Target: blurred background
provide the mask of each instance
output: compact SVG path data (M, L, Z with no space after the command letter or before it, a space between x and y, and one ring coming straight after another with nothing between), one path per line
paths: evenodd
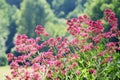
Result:
M118 19L120 19L120 0L0 0L0 66L4 66L8 63L7 62L6 54L12 52L14 53L14 39L17 34L26 34L30 37L34 37L36 36L34 32L36 25L40 24L43 25L43 26L48 33L50 33L51 37L64 36L68 36L68 34L65 29L67 27L66 22L66 20L70 18L77 17L83 14L88 14L93 20L102 19L103 19L104 15L103 16L105 8L109 8L111 9L115 12ZM120 20L118 21L119 25L120 25ZM106 30L110 28L108 27L106 27ZM118 26L119 27L120 29L120 26Z

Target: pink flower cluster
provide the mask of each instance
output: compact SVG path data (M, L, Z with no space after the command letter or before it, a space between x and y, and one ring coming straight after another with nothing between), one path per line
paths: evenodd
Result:
M35 32L37 33L35 34L41 35L48 36L50 35L46 32L45 32L44 28L40 25L37 25L36 28Z
M11 61L10 67L12 70L11 75L13 76L6 76L7 80L17 79L18 80L34 80L32 79L39 80L43 80L44 77L46 79L59 80L57 76L58 74L59 75L60 74L65 76L68 72L71 72L68 70L72 70L73 67L75 70L74 74L79 74L79 72L76 67L77 67L78 63L74 61L78 59L79 59L78 54L73 53L69 54L68 54L70 51L68 43L69 45L69 43L67 38L62 39L61 37L53 38L47 39L49 40L42 42L44 43L39 44L40 39L39 37L35 38L37 39L29 38L24 34L22 35L18 35L16 38L15 42L15 46L17 51L22 53L22 55L17 57L16 57L11 53L8 54L8 60ZM41 50L45 47L49 47L47 52ZM52 76L55 75L56 75L56 76Z
M118 23L117 24L118 20L115 16L115 13L111 11L113 10L107 9L106 9L104 13L105 15L105 20L107 20L112 27L110 30L113 31L117 29Z
M40 37L35 38L37 39L29 38L27 38L29 37L24 34L20 35L19 34L16 38L15 43L15 47L18 52L25 53L29 53L29 56L34 55L37 51L43 47L42 45L38 45L39 40L40 42Z
M58 38L50 38L40 44L39 42L41 41L40 37L35 38L37 39L32 38L28 38L25 34L19 35L16 38L15 43L15 47L18 52L22 53L22 55L17 57L15 57L12 53L8 54L8 61L11 61L10 67L11 69L11 76L6 76L6 80L40 80L59 80L66 79L66 76L70 76L77 75L77 76L81 75L82 71L83 68L86 68L89 74L97 75L97 71L95 67L90 68L86 66L87 67L82 67L81 65L91 63L91 65L94 64L88 60L92 58L96 61L100 58L101 58L101 65L105 64L113 60L113 56L116 51L116 50L120 50L120 42L109 42L110 37L111 38L116 37L120 40L120 32L117 28L117 19L114 14L110 9L106 9L104 13L105 13L105 19L111 26L111 27L110 31L106 32L104 30L104 23L100 20L95 21L91 20L89 16L85 15L77 17L79 18L68 19L67 22L68 28L67 26L67 31L73 36L73 40L69 40L66 38L56 37ZM48 34L41 25L38 25L35 30L36 34L46 36L48 36ZM47 51L43 51L44 48L47 48ZM81 63L80 61L82 61L82 64ZM74 79L74 77L71 78Z
M93 50L98 49L98 48L100 45L105 46L102 50L101 52L100 52L96 55L93 57L96 58L102 56L102 57L107 55L108 58L112 56L116 51L120 49L120 42L109 42L109 39L115 37L119 39L120 41L120 32L117 28L118 23L117 23L118 21L116 17L115 18L115 13L110 10L111 9L106 9L104 13L105 15L105 20L109 23L111 27L109 31L107 32L104 31L104 23L100 20L95 21L91 20L89 16L85 15L77 17L79 18L68 19L67 22L68 25L67 30L70 34L74 36L74 38L71 43L73 46L77 47L76 51L78 49L82 52L87 52ZM107 59L107 61L103 59L103 62L100 63L107 62L111 61L111 59Z

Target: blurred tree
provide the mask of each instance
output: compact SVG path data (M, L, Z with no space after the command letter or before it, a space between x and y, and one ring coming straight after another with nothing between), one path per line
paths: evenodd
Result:
M60 37L65 36L66 36L66 27L65 23L66 25L66 20L64 19L58 19L56 18L53 23L50 22L46 23L45 27L46 31L51 35L49 36L56 38L54 37L62 36Z
M112 0L112 1L114 8L113 9L116 14L116 15L118 19L118 27L120 30L120 0Z
M55 14L57 17L61 17L65 18L70 11L74 10L75 6L75 2L77 1L73 0L53 0L52 5L52 9L53 9Z
M0 66L4 66L7 65L7 56L4 54L0 54Z
M84 13L89 14L87 15L92 16L90 17L94 20L101 19L103 16L103 12L105 11L101 10L101 6L105 4L103 1L103 0L95 1L97 0L89 0L85 5L86 9L85 7ZM104 0L105 1L107 0ZM109 0L109 1L110 1L111 0Z
M7 40L7 36L9 33L8 29L9 21L9 16L8 18L9 14L9 10L10 8L8 7L11 7L7 4L6 4L5 0L0 0L0 54L5 53L6 48L5 45L5 41Z
M69 12L69 14L65 17L70 18L77 17L82 14L83 14L85 7L84 8L85 3L89 0L76 0L75 3L75 9L73 11Z
M8 45L11 46L11 44L13 41L14 35L10 36L12 37L8 37L11 33L11 31L13 35L14 31L15 27L13 26L12 30L10 25L14 22L12 20L12 16L13 16L16 10L16 7L15 6L11 6L8 4L7 4L5 0L1 0L0 3L0 20L1 18L0 23L0 54L5 53L5 52L8 48Z
M20 3L24 0L7 0L5 1L11 5L14 5L18 7L19 9L20 7Z
M17 8L14 6L10 8L9 11L9 21L10 23L8 27L9 35L8 33L7 39L5 43L5 44L7 48L5 53L10 53L11 52L11 48L15 47L14 46L14 42L13 44L14 41L14 37L16 33L16 29L17 27L15 23L15 19L14 21L13 17L16 12Z
M52 6L52 4L53 0L46 0L50 5L51 8Z
M53 10L56 16L60 18L64 18L69 17L67 18L71 17L75 17L76 13L77 15L83 12L84 6L84 4L88 1L86 0L47 0L48 2L51 6L51 7Z
M35 26L39 24L43 25L44 26L47 21L52 21L54 19L54 15L51 10L50 7L46 1L47 0L33 0L35 1L31 0L23 0L22 4L21 2L21 6L20 11L19 9L14 17L16 18L16 23L18 26L17 30L19 34L20 33L23 33L28 35L29 36L35 37L34 30Z

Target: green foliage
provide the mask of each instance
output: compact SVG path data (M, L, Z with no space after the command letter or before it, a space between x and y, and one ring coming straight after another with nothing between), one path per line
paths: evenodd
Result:
M55 15L59 17L64 15L65 14L63 10L62 9L62 5L63 5L65 0L53 0L52 3L52 7L54 11L55 14L57 14Z
M2 34L4 35L0 35L0 37L4 37L3 36L8 34L8 32L6 31L8 27L7 27L9 24L9 19L8 14L7 14L9 9L7 3L6 5L5 0L1 0L3 1L0 1L0 20L1 18L0 23L0 34ZM5 33L3 34L3 32L7 32ZM4 4L4 5L3 6L3 4Z
M5 1L11 5L15 5L19 8L20 7L20 3L24 0L7 0Z
M107 66L107 67L104 72L103 75L107 76L108 80L115 80L120 79L120 70L119 72L120 68L120 57L119 59L120 54L118 53L113 54L115 55L114 58L113 62L109 63ZM105 74L109 74L110 75L105 75Z
M61 37L66 35L66 31L65 27L66 29L65 25L66 27L65 23L65 19L57 19L52 23L50 22L46 23L45 28L46 30L50 35L51 36L55 38L56 37L61 36ZM57 20L58 20L58 21L57 22Z
M9 5L4 1L6 0L1 0L0 3L0 53L4 53L6 49L5 44L5 43L7 39L7 37L9 33L8 29L10 24L12 20L12 15L13 15L15 11L14 12L15 9L16 8Z
M18 30L19 33L23 33L29 35L29 36L33 36L33 37L35 36L33 31L36 25L40 24L44 26L47 21L49 20L50 22L51 18L51 15L53 19L54 16L51 10L49 5L48 4L45 0L41 1L42 0L34 0L36 1L30 0L25 0L21 3L21 7L20 10L17 11L15 18L16 18L16 22L18 26L17 30Z
M67 16L67 18L71 18L80 16L83 12L85 8L84 6L85 4L88 0L76 0L75 3L75 8L72 12L71 10Z
M84 11L86 13L91 16L92 19L96 20L102 18L103 14L103 12L104 10L101 11L101 6L104 4L102 2L104 1L102 0L97 1L93 0L89 0L89 2L86 2L88 3L84 6L86 7Z
M84 4L88 1L86 0L47 0L51 7L54 12L55 15L60 18L67 18L65 17L70 18L71 18L75 16L76 17L75 13L76 15L77 13L77 15L81 13L82 11L83 13Z
M52 9L53 9L56 16L59 17L66 17L68 13L74 9L75 7L75 2L77 1L73 0L53 0L52 5Z
M0 66L4 66L7 65L7 58L5 54L0 54Z
M62 1L56 0L54 0L50 2L48 1L50 3L51 7L53 10L56 16L62 18L60 17L65 18L67 18L65 17L70 18L75 17L79 15L79 14L83 12L84 8L84 4L88 1L86 0L60 0Z
M81 5L77 5L79 6L75 6L77 7L67 15L67 18L72 18L77 17L82 14L83 10L83 7Z

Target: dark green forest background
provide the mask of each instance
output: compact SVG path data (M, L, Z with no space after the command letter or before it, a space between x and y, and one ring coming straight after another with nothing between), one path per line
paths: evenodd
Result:
M104 10L107 8L109 8L113 10L115 12L119 22L118 22L120 26L120 24L120 0L0 0L0 56L5 56L6 54L14 51L14 39L17 34L26 34L30 37L34 37L36 36L34 32L35 26L39 24L43 25L46 30L46 31L50 33L51 37L62 36L68 36L68 34L65 29L67 27L66 22L66 20L70 18L77 17L83 14L88 14L93 20L102 19L103 19ZM109 30L109 27L106 27L106 30ZM120 27L119 25L118 27L120 28Z

